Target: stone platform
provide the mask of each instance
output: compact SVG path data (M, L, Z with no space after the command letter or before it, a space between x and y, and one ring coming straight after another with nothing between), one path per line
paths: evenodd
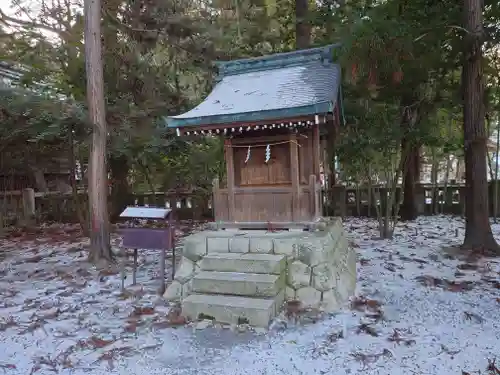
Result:
M165 292L164 297L169 300L182 302L183 316L193 319L210 317L224 323L248 323L255 326L267 327L271 319L279 313L286 300L299 300L303 307L319 308L329 312L335 311L354 293L356 282L356 253L348 244L340 219L323 219L325 225L314 231L290 231L268 232L261 230L224 230L204 231L185 238L181 262L172 283Z

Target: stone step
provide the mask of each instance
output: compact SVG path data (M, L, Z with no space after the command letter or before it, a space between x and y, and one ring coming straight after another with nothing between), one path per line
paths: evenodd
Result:
M200 265L202 270L207 271L230 272L265 274L271 274L280 275L286 270L286 257L283 255L263 254L255 253L246 253L242 254L238 253L210 253L203 257Z
M258 327L263 327L267 328L271 319L276 315L276 302L274 298L266 299L232 296L197 294L193 294L182 300L182 315L191 320L210 317L214 319L218 322L232 324L241 324L246 323Z
M204 293L243 296L266 297L275 297L284 287L284 276L276 275L249 273L227 272L201 271L194 276L192 280L192 291L195 293Z

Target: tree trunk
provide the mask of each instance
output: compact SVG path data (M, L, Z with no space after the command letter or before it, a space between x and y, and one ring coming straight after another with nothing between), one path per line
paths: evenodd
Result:
M104 97L103 70L101 40L101 5L100 0L85 0L85 51L87 86L87 97L90 121L93 125L89 172L89 208L91 224L90 243L91 250L89 256L89 260L95 262L112 259L112 255L110 243L109 222L107 202L108 188L107 182L106 151L107 136Z
M70 181L72 192L75 209L76 214L82 230L83 236L89 236L90 232L89 231L88 215L86 215L84 207L80 199L78 190L78 186L76 180L76 165L75 146L73 138L73 126L70 126L68 133L69 150L70 172Z
M493 201L493 212L494 222L497 223L498 207L498 171L499 167L498 162L500 151L500 122L497 122L496 136L496 140L495 161L495 171L494 178ZM500 92L500 81L498 84L499 90Z
M494 180L494 176L492 164L492 159L488 146L486 146L487 162L487 167L489 174L491 182L492 181ZM490 125L491 125L490 121L489 116L485 116L486 122L486 131L488 138L490 137L491 133L491 129Z
M311 36L311 29L309 21L309 17L308 0L295 0L296 9L295 13L296 17L296 49L304 49L309 48L310 44Z
M400 210L400 219L403 221L415 220L418 216L417 194L416 185L419 180L420 171L420 151L418 145L413 145L409 147L408 159L404 177L403 196L403 201ZM407 142L404 138L402 141L402 151L406 147L405 143Z
M132 195L129 188L128 179L128 175L130 168L128 160L126 156L121 156L115 157L111 156L109 162L112 180L111 187L111 205L112 209L111 216L111 221L115 222L126 206L132 204Z
M466 185L465 206L465 237L463 245L464 248L500 254L500 249L493 236L489 220L488 190L487 179L487 151L486 144L488 137L485 126L485 112L483 100L484 96L484 81L482 65L482 47L484 36L482 10L482 0L464 0L464 27L467 31L464 35L464 56L462 78L464 94L463 123Z
M407 159L402 170L404 183L403 188L403 201L400 210L401 220L405 221L414 220L418 217L418 212L416 186L417 181L420 179L420 145L416 143L414 139L411 139L411 132L415 126L418 126L419 107L414 105L419 99L414 95L403 95L400 105L403 113L401 121L401 126L403 134L403 138L401 142L401 151L407 155Z
M446 165L444 181L443 193L443 197L441 209L441 214L445 214L446 209L449 213L449 208L452 203L452 199L449 199L448 188L450 177L451 164L452 164L451 156L448 152L448 154L446 154Z
M432 146L432 156L431 177L432 191L431 195L432 199L431 204L431 215L435 215L438 213L439 197L438 181L439 167L439 161L437 155L436 148Z

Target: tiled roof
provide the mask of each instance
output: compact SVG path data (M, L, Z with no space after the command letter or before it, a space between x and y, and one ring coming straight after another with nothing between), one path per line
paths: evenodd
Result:
M218 82L204 101L188 112L166 118L168 127L178 127L223 124L281 119L327 113L332 111L335 106L340 78L340 67L332 62L334 45L325 47L272 55L256 58L219 63L219 73Z

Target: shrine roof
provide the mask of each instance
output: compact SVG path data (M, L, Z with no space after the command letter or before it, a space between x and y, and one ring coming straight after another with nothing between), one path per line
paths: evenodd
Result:
M340 67L333 62L333 51L336 45L259 57L218 63L219 71L216 84L210 94L197 106L189 111L179 115L166 118L167 126L171 128L228 124L282 119L328 113L335 107L340 81Z

